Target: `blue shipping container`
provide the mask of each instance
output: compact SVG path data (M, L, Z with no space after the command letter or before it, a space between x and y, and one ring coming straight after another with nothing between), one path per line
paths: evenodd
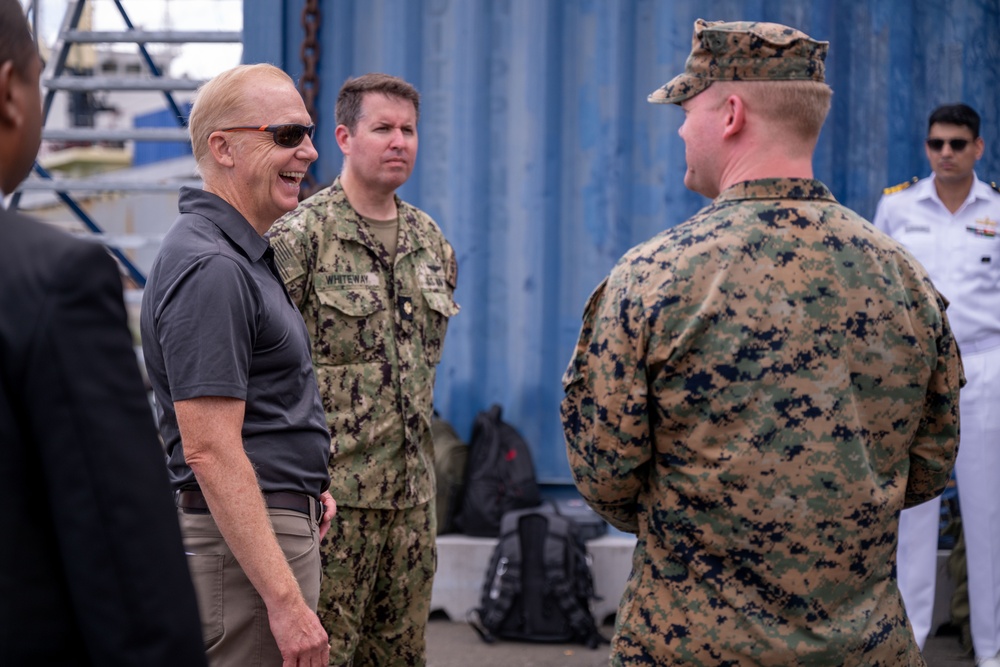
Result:
M189 142L175 142L135 141L132 164L136 167L164 160L192 154L192 149ZM133 124L135 128L175 128L184 127L183 123L179 121L171 109L167 108L139 115L134 118ZM190 101L181 105L181 110L185 115L185 119L190 113L191 105Z

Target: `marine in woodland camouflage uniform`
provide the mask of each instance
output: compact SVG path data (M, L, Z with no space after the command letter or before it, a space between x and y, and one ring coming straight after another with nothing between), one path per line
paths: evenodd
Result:
M345 173L328 188L320 191L275 224L270 235L280 271L292 298L302 312L313 343L313 359L331 435L331 489L339 511L322 546L324 573L319 610L332 642L331 665L419 665L425 663L424 635L436 562L433 451L430 429L434 381L449 317L459 312L453 297L458 273L453 249L429 216L391 194L399 220L393 253L348 200L343 179L353 177L363 157L356 148L345 160ZM386 98L382 93L366 92L365 100ZM361 137L370 113L353 133Z
M618 614L612 661L614 665L924 665L906 620L893 571L899 510L934 497L944 488L955 459L961 365L942 300L919 265L903 248L836 201L824 184L811 178L811 147L802 174L772 161L763 142L759 162L749 161L751 178L730 182L721 177L703 189L715 200L694 217L627 252L586 305L579 342L564 379L563 418L572 473L582 494L611 524L638 535L630 578ZM686 72L650 96L653 102L684 103L687 118L680 132L688 147L688 185L704 185L707 163L694 164L716 125L756 132L774 121L746 110L735 79L822 81L826 45L783 25L698 22ZM719 88L692 110L694 99L715 81L728 81L731 98ZM707 169L728 177L730 161ZM829 105L828 91L815 134ZM720 141L712 150L736 151Z

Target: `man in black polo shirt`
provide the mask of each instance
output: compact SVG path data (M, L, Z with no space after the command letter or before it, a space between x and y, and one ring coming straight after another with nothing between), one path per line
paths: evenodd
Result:
M300 181L317 154L312 144L310 119L290 77L271 65L248 65L225 72L200 88L189 120L192 143L205 189L183 188L180 194L180 215L166 235L145 289L141 321L144 356L153 388L186 550L199 601L205 645L212 666L327 665L328 639L315 613L320 575L318 544L334 513L327 469L329 438L311 363L308 334L278 275L264 234L278 216L296 207Z

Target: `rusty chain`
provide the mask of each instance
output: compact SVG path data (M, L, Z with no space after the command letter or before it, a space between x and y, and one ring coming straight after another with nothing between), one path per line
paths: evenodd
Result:
M299 91L303 98L307 110L314 124L318 124L318 112L316 104L319 96L320 84L318 69L320 54L319 31L321 23L320 0L306 0L301 16L301 22L304 32L303 40L300 47L300 56L303 66L303 72L298 85ZM299 197L300 201L310 196L320 189L313 172L317 163L313 163L304 180L300 189Z

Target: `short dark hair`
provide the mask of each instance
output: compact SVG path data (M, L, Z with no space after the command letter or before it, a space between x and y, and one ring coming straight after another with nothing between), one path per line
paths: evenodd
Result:
M401 78L381 73L370 73L354 78L350 78L343 84L338 95L335 112L335 120L337 124L346 126L349 131L353 133L361 116L361 107L364 96L369 93L379 93L392 97L400 98L412 102L416 113L417 120L419 120L419 108L420 96L417 90L410 84Z
M928 133L933 125L938 123L968 127L972 132L974 139L979 137L980 125L980 116L975 110L966 104L957 103L940 106L934 110L930 116L928 124Z
M0 64L12 60L15 69L22 77L27 78L33 58L37 57L38 51L24 12L18 0L0 0Z

